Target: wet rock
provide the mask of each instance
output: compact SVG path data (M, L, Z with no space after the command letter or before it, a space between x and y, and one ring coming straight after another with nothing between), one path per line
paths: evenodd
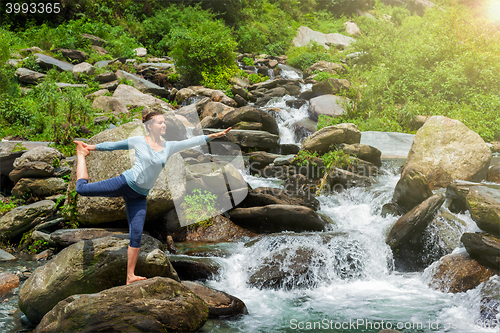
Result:
M16 167L9 173L9 177L12 182L16 183L22 178L40 178L49 177L53 174L54 168L49 164L44 162L38 161L33 162L26 162Z
M283 205L275 204L261 207L241 208L236 208L230 212L231 220L235 223L254 232L263 233L277 232L286 230L299 232L304 231L323 231L327 223L321 219L315 211L308 207L293 205Z
M480 264L475 260L470 257L467 253L462 252L446 255L430 267L427 273L429 281L429 285L435 289L445 292L455 293L464 292L468 290L476 288L481 283L486 281L496 274L496 272Z
M356 143L360 143L361 133L355 124L344 123L338 125L325 127L318 131L317 131L303 141L302 145L302 149L312 151L317 151L321 155L329 151L331 145L334 145L344 143L351 144Z
M264 151L254 151L256 152L251 152L244 155L249 157L248 163L252 172L252 170L257 170L261 169L270 164L277 158L281 156L281 155L269 153Z
M498 276L494 276L485 282L481 289L481 307L480 305L481 318L484 320L488 320L491 322L496 319L498 314L500 310L499 306L500 304L500 276L496 275Z
M489 165L492 156L490 150L482 138L476 133L469 129L459 121L440 116L433 116L427 120L424 126L417 131L405 165L403 169L412 168L417 169L425 175L431 188L445 187L454 180L480 181L486 178Z
M500 183L500 164L498 164L492 167L488 170L487 181L491 182Z
M187 287L176 281L161 276L123 286L119 286L93 294L73 295L61 301L49 312L45 315L34 333L75 331L82 332L108 331L117 332L141 331L146 332L192 332L197 331L203 326L207 319L209 310L207 304Z
M388 215L399 216L404 215L404 211L396 204L392 203L387 203L382 206L381 212L381 216L383 217L387 217Z
M420 171L413 169L406 169L402 175L395 188L393 197L393 201L406 212L410 211L412 209L433 195L426 178Z
M224 292L207 287L198 283L189 281L182 281L182 284L189 288L192 292L202 299L209 307L209 318L218 318L220 317L229 318L248 313L247 309L243 301L236 297L228 294Z
M306 104L307 101L304 99L298 99L294 100L288 100L287 99L286 104L288 107L298 109L305 104Z
M318 121L319 115L324 115L330 117L337 117L342 115L346 112L344 107L344 103L349 103L349 99L345 97L337 96L329 94L322 94L322 96L315 97L310 100L310 104L308 110L309 117L314 121Z
M54 251L50 249L48 249L34 256L33 259L34 260L38 261L43 260L49 260L53 257L54 253Z
M421 231L426 228L428 224L432 219L437 211L445 201L445 198L443 194L435 194L421 203L399 219L389 232L386 242L393 250L397 248L402 243L406 242L412 235Z
M0 298L6 293L10 291L15 288L19 287L19 278L17 275L7 272L3 273L0 273Z
M97 239L81 241L62 250L50 261L35 270L33 274L21 287L19 294L19 307L32 323L36 323L59 302L71 295L93 293L124 284L126 280L127 254L129 239L128 235L116 235ZM161 242L143 233L141 247L135 271L137 275L150 278L157 276L169 277L178 281L179 279L162 248Z
M37 84L42 81L47 76L44 74L24 68L18 68L15 73L16 76L21 82L29 84Z
M500 240L496 237L483 233L464 233L461 238L461 241L469 254L473 258L483 265L498 271L500 271Z
M279 131L277 123L273 116L267 112L250 106L234 109L224 114L221 119L227 127L231 126L240 122L256 122L262 124L262 130L274 134L278 135Z
M282 155L296 154L300 151L300 147L294 144L280 144L279 148L280 148L279 150Z
M205 280L212 279L220 273L221 267L217 263L217 262L209 258L184 257L170 256L170 261L173 267L181 280Z
M42 217L52 215L55 209L55 203L50 200L43 200L27 205L18 207L8 212L0 218L0 231L6 236L12 238L17 236L29 230L39 223L38 217Z
M116 235L126 235L129 233L128 229L112 228L80 228L78 229L61 229L54 232L50 234L50 238L52 242L60 246L66 247L71 245L80 241L89 240L94 240L99 238L111 236Z
M278 146L278 142L279 136L265 131L245 130L230 130L224 138L211 140L217 142L231 142L236 144L241 147L258 148L275 148ZM218 132L220 132L220 129L204 128L202 132L206 135Z
M44 54L36 53L35 55L37 64L44 69L48 70L53 68L54 65L59 71L72 71L74 66L73 65L56 59L45 55Z
M318 210L320 206L319 201L314 196L310 196L303 194L298 194L299 190L297 189L288 191L286 186L285 190L267 187L258 187L249 191L247 196L239 207L243 208L254 207L259 207L278 204L283 205L296 205L308 207L314 210Z
M44 197L52 195L58 193L66 192L67 188L67 183L61 178L52 177L50 178L37 179L35 178L21 178L16 184L12 190L12 196L20 197L29 190L35 195L39 197Z

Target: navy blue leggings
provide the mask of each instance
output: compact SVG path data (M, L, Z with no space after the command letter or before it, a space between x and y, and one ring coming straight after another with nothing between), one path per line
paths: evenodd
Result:
M125 201L128 222L129 226L130 240L129 247L140 248L142 233L146 215L147 201L147 196L138 193L127 184L125 176L121 175L109 179L89 184L87 179L78 179L76 183L76 192L82 196L101 197L123 197Z

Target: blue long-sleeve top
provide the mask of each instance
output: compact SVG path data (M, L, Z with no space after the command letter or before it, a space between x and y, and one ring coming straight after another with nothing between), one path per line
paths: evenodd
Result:
M185 149L200 145L211 140L207 135L201 135L192 138L180 141L167 141L163 143L163 150L156 152L146 143L145 136L137 136L129 138L125 140L114 142L106 142L100 143L95 146L96 150L101 151L126 150L135 149L135 163L132 168L122 173L125 177L129 186L137 192L144 195L148 195L149 191L154 185L160 173L170 156Z

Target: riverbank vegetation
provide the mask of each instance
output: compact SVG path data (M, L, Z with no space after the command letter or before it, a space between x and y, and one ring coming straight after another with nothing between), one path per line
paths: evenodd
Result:
M461 121L488 141L500 140L500 35L498 26L481 14L482 6L473 8L451 2L440 2L421 17L404 8L384 6L376 0L369 9L361 1L298 1L294 0L210 1L194 4L190 1L135 1L77 0L67 4L60 15L4 15L0 32L0 137L10 136L33 140L54 140L66 154L71 152L71 138L92 136L104 129L103 125L94 125L91 101L84 97L100 88L90 77L74 78L70 73L42 70L28 54L21 54L25 59L18 65L47 74L43 83L25 93L14 75L16 68L5 63L14 54L27 47L38 46L49 55L63 59L59 53L49 51L59 48L77 49L88 53L90 63L121 57L133 57L134 48L144 46L152 56L172 56L181 79L227 91L229 78L243 74L235 65L236 53L264 53L276 56L286 54L290 65L304 69L320 60L339 62L354 52L360 52L357 60L346 62L347 72L340 77L350 81L353 88L347 93L351 100L346 115L332 119L320 118L317 129L341 122L353 122L362 130L414 132L413 122L417 115L444 115ZM357 23L362 33L347 50L331 48L327 51L321 46L312 44L305 47L294 47L291 42L302 24L323 33L345 33L344 23L349 19ZM80 34L91 34L106 40L107 55L99 55ZM55 82L86 83L89 88L75 89L60 89ZM368 10L372 16L357 16L354 9ZM324 74L317 79L329 78Z

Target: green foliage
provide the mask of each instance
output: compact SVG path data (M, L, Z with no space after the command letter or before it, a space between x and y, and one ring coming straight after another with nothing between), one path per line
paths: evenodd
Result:
M24 146L23 145L22 143L16 143L16 144L13 150L12 151L12 152L16 152L26 150L28 149Z
M212 84L226 81L237 73L238 69L235 62L235 55L234 51L237 43L232 37L231 30L226 27L222 21L215 20L199 24L189 28L177 28L172 31L172 36L174 43L172 48L171 55L177 60L176 67L180 72L188 78L197 81L203 81L207 83Z
M6 198L2 198L0 201L0 215L2 215L17 207L19 205L17 205L15 200L13 196L11 199Z
M254 62L253 59L252 59L248 57L244 57L242 60L243 63L247 66L254 66Z
M329 170L332 169L336 167L339 168L343 168L351 165L353 158L349 155L343 152L344 151L331 150L320 157L324 160L325 167Z
M316 152L311 152L307 150L300 150L293 160L293 163L295 163L299 166L303 166L305 165L307 166L311 164L314 166L318 166L316 162L311 162L312 159L320 157L318 153Z
M249 82L253 84L266 81L270 79L269 78L268 76L264 76L258 73L253 73L255 74L249 74L248 76Z
M68 228L74 229L78 228L79 224L78 219L78 215L76 205L76 198L78 194L77 194L76 190L71 190L73 191L69 191L66 200L67 203L61 207L61 211L64 217L68 220L67 225Z
M216 206L217 195L213 194L209 191L204 190L202 194L201 189L193 189L190 195L186 195L182 204L180 205L183 210L181 217L184 218L188 225L194 224L193 227L198 227L196 226L202 225L206 227L211 225L211 218L219 213Z
M293 67L299 68L304 70L319 61L339 62L340 57L334 53L337 52L333 49L326 50L323 46L315 42L310 42L307 46L301 47L297 47L293 46L287 51L288 59L288 64Z

